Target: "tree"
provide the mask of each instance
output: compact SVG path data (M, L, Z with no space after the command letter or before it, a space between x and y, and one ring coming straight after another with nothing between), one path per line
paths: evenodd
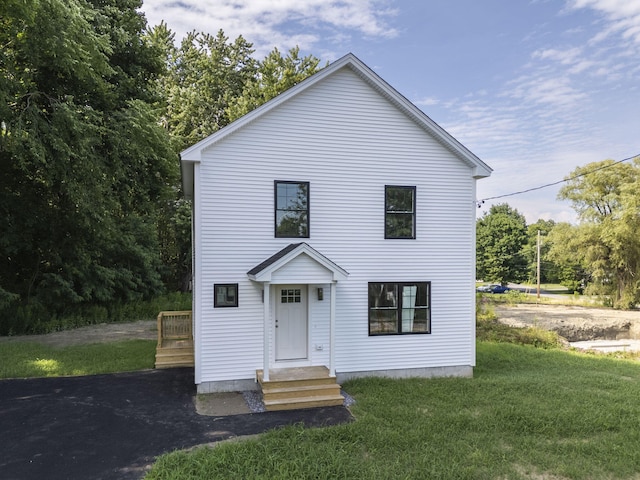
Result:
M580 229L575 226L565 222L556 224L548 234L546 243L549 249L543 254L543 259L553 265L556 273L557 281L570 290L581 292L592 277L588 266L585 261L584 250L588 244L587 240L590 236L588 229Z
M572 243L591 273L592 279L591 290L595 293L611 296L613 306L619 308L633 308L640 300L640 239L637 233L640 229L640 158L636 158L632 163L617 163L611 160L591 163L572 171L566 184L559 192L559 198L570 200L579 217L581 224L571 229Z
M477 220L476 227L476 276L487 281L504 284L510 281L518 282L526 279L527 275L526 268L526 260L523 254L522 250L527 241L527 230L526 221L523 215L506 204L493 205L487 213Z
M276 47L258 65L257 73L253 79L246 83L241 96L230 102L226 110L230 120L235 120L246 114L302 81L319 70L320 60L312 55L299 57L299 47L289 49L288 55L284 58Z
M152 81L162 67L157 51L142 37L146 20L138 11L140 0L28 0L0 5L0 43L3 47L0 62L0 94L5 101L0 109L0 214L4 220L0 244L0 288L25 305L41 305L48 316L87 303L109 304L156 294L162 290L156 226L158 202L170 192L167 186L177 181L178 160L171 150L166 132L157 123L157 115L152 107L156 97ZM28 4L28 8L11 8Z
M227 108L240 97L245 87L254 77L257 71L257 62L252 56L253 52L252 45L241 36L231 42L221 29L215 36L203 33L189 32L182 41L179 48L165 47L167 70L165 77L161 81L167 98L165 121L172 138L174 149L178 152L206 137L230 123ZM167 30L165 25L151 31L154 38L166 42Z

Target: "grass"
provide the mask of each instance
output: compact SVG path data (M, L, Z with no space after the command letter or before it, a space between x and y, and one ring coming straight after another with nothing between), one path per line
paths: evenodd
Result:
M31 342L12 342L0 343L0 378L21 378L89 375L137 370L153 368L156 342L152 340L129 340L119 342L72 346L57 348Z
M342 386L358 401L352 408L356 421L348 425L319 429L307 429L297 426L272 431L256 439L162 455L147 476L146 480L215 478L290 479L343 478L356 479L564 479L637 479L640 469L640 374L640 364L634 361L588 356L558 349L546 350L528 346L479 341L474 378L448 378L395 380L374 378L351 381Z

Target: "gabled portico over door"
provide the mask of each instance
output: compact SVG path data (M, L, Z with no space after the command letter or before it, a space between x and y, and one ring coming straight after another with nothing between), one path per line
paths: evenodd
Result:
M339 280L346 280L349 273L304 242L287 246L258 265L247 273L249 279L263 284L264 300L263 318L264 330L263 359L263 381L269 381L269 369L273 368L287 357L302 355L302 347L291 345L298 342L291 337L285 341L284 337L292 334L302 338L301 330L296 331L292 329L301 327L301 323L289 325L293 316L299 315L300 309L294 304L303 302L303 298L308 291L308 285L330 285L330 314L328 320L330 333L329 348L330 365L328 367L330 376L335 376L334 353L336 298L336 285ZM279 314L287 314L287 325L282 337L275 330L280 328ZM279 307L284 290L287 297L286 304L291 299L292 306ZM307 320L306 341L308 359L308 318ZM275 343L275 355L271 351L272 338ZM272 310L271 302L277 302ZM300 290L300 297L297 296L296 290ZM272 314L278 322L272 321ZM304 301L308 302L308 296Z

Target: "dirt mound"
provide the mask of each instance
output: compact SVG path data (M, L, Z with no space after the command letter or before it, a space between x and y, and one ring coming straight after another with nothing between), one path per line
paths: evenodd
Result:
M571 342L605 339L609 340L628 339L640 339L640 311L623 311L600 308L589 308L585 307L535 304L519 304L514 306L496 306L495 311L499 321L508 325L519 327L536 327L548 330L554 331Z

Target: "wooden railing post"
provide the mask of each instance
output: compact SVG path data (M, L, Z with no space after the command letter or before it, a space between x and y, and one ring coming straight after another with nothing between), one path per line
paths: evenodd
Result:
M157 317L157 331L158 339L157 348L160 348L162 345L163 332L162 325L162 321L163 313L165 312L160 312Z

